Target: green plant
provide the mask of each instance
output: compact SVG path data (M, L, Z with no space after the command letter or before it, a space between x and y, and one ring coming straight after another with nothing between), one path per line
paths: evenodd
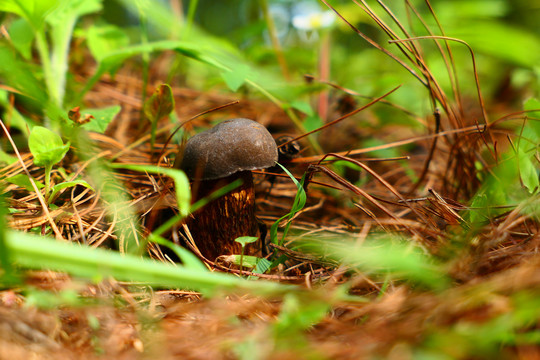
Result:
M144 104L143 110L146 117L151 122L151 142L150 142L152 149L154 146L158 121L159 122L164 117L169 115L174 108L174 100L171 88L168 84L163 84L158 86L154 93Z
M70 146L68 141L65 145L60 136L44 127L38 126L35 126L32 131L29 138L28 144L31 152L34 157L34 163L38 166L43 166L45 169L45 195L47 199L49 198L50 188L50 182L52 167L61 161L69 150Z
M242 248L239 261L239 265L241 269L242 269L244 265L243 264L245 247L248 244L253 243L259 239L257 237L247 236L243 236L235 239L235 241L241 244Z
M51 189L51 177L52 167L61 161L69 150L70 146L70 142L64 143L59 135L41 126L35 126L32 130L28 142L29 147L34 159L34 164L38 166L43 166L45 170L45 198L48 203L52 203L59 192L67 188L79 185L92 189L92 188L86 181L79 179L64 182L54 185Z

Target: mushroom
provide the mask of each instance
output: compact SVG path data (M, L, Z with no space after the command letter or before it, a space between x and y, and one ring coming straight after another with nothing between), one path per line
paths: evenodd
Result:
M196 244L202 255L210 261L221 255L240 254L242 246L234 240L241 236L258 236L258 241L246 246L244 254L261 255L264 247L258 220L255 215L255 194L252 174L251 170L268 168L274 165L278 159L278 151L274 139L265 127L253 120L238 118L225 121L208 130L191 137L186 143L180 167L192 181L192 198L194 202L210 195L215 191L240 178L242 183L239 187L207 204L189 217L186 222Z

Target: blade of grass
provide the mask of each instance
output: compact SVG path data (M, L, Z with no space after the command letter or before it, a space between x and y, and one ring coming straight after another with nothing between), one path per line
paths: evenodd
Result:
M290 212L277 220L271 227L270 232L270 236L271 242L280 245L282 245L290 227L291 221L295 214L302 209L305 205L307 196L303 187L306 175L304 174L300 182L283 166L281 164L277 163L285 172L291 179L297 187L297 192ZM286 219L287 217L288 221L285 227L281 241L277 242L277 230L282 220Z
M262 281L255 282L224 274L185 268L181 266L173 266L127 254L123 255L116 252L76 245L64 242L55 241L25 233L8 230L6 234L5 243L10 252L12 261L21 266L33 269L52 269L65 272L92 280L98 281L111 276L119 280L143 282L160 287L188 288L203 292L210 295L219 290L225 290L232 291L237 290L254 292L260 295L278 294L296 288L292 286Z

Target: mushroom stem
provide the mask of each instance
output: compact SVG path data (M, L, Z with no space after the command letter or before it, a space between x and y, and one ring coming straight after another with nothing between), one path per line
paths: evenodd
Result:
M212 201L194 213L186 222L196 244L202 255L206 258L213 261L217 257L221 255L240 254L242 250L242 245L234 240L241 236L252 236L259 237L259 241L246 246L244 254L251 255L260 255L262 250L262 243L260 236L259 224L255 215L255 194L252 175L251 171L241 171L227 177L213 180L204 180L196 181L192 184L193 196L194 201L204 198L220 188L238 179L242 179L242 184L232 191Z

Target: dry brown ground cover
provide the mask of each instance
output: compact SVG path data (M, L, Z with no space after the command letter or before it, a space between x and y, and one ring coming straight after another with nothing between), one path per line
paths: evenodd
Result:
M183 121L205 112L183 127L189 135L219 119L244 117L258 120L276 137L283 135L298 137L301 154L284 165L299 179L307 171L307 204L295 217L285 244L274 249L289 260L260 278L299 286L331 304L324 317L310 323L311 298L264 297L246 294L223 294L209 297L182 289L155 289L144 284L110 279L95 283L49 270L27 272L21 286L5 288L0 292L0 359L91 359L107 357L117 359L153 358L158 359L274 359L449 358L480 359L503 358L540 359L538 298L540 281L538 213L524 211L526 204L511 207L478 225L467 221L471 199L511 142L507 140L513 130L504 120L479 124L483 112L514 113L513 105L488 99L484 109L472 98L456 106L433 86L431 94L447 107L447 112L424 120L429 132L392 125L382 130L355 126L358 116L374 117L369 108L354 115L348 114L364 105L356 98L337 90L330 104L331 118L343 120L319 132L323 153L316 153L283 111L269 101L220 93L204 92L172 86L177 116ZM84 99L87 107L122 105L122 110L104 134L90 133L100 158L124 164L171 166L179 145L167 141L170 131L177 125L163 120L154 150L150 145L149 124L140 122L142 85L137 66L128 62L114 78L104 77ZM122 234L116 231L121 221L112 221L99 189L71 188L63 194L49 217L41 212L36 193L10 183L4 189L9 207L18 210L8 217L9 227L22 231L38 228L50 233L48 226L53 220L64 240L122 250ZM338 262L322 250L312 251L295 245L307 238L320 244L338 239L361 246L374 234L398 234L439 264L445 275L440 287L414 283L402 278ZM115 169L114 176L131 197L122 203L136 214L140 224L137 235L143 238L165 220L175 205L170 187L161 186L167 181L154 175ZM280 173L272 182L269 174L261 171L256 174L257 216L268 228L291 208L297 189L288 177ZM353 131L385 142L380 149L398 149L408 143L404 158L372 158L373 148L350 148L346 139ZM0 170L1 179L23 173L22 161L35 179L43 180L43 169L34 165L30 153L21 148L21 160ZM166 54L152 64L147 94L151 94L165 75ZM68 176L75 174L85 177L88 161L70 155L61 162ZM338 175L325 155L333 154L361 168ZM242 272L232 264L204 259L210 269L242 276ZM156 245L147 245L147 256L168 263L171 254ZM81 83L90 76L86 68L73 68L73 74ZM358 298L335 295L347 283L349 294ZM52 181L60 181L64 175L55 170ZM178 236L169 235L172 240L187 246ZM419 174L414 183L406 170ZM435 120L440 120L440 128L433 127ZM522 112L512 116L523 119ZM296 305L300 311L288 311ZM50 302L42 299L51 294Z

